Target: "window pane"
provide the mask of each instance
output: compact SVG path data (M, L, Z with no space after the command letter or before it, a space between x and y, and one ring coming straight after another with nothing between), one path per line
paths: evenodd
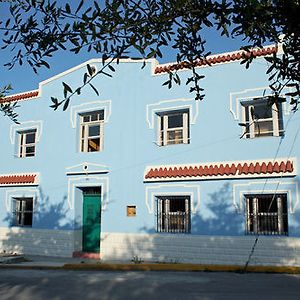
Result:
M26 147L26 157L33 156L34 156L35 152L35 146L29 146L31 147Z
M24 221L23 225L26 226L32 226L32 214L33 216L32 212L27 212L29 213L24 213Z
M255 121L254 128L255 136L272 136L273 134L273 121L271 120L267 120L269 121Z
M94 126L89 126L88 131L89 129L88 136L90 137L95 136L99 136L100 134L100 125L92 125Z
M31 132L33 133L27 133L26 136L26 144L30 144L35 143L35 132Z
M268 105L267 102L263 102L265 103L255 104L254 105L254 115L256 119L261 119L272 118L272 106Z
M23 208L24 211L32 211L33 209L33 200L31 199L29 199L25 201L25 204Z
M87 115L83 116L83 122L89 122L90 120L90 115Z
M99 119L99 113L94 113L96 114L92 114L91 117L91 121L98 121Z
M168 118L168 128L172 128L183 127L183 114L175 114L173 115L169 115Z
M169 131L167 132L167 136L168 144L176 144L183 143L183 130L172 130L174 131Z
M92 139L89 139L88 142L88 152L90 152L99 151L100 149L100 138L96 138Z

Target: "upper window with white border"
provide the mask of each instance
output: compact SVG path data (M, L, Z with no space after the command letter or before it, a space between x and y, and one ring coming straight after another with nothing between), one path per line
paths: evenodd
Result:
M241 124L244 128L244 131L242 135L245 138L253 138L271 136L282 136L284 133L283 125L282 108L282 102L272 103L269 97L261 97L259 98L255 98L249 101L241 101L242 108L243 112L243 123Z
M103 150L104 130L104 110L88 112L80 114L80 152L98 152Z
M37 144L39 143L42 133L42 121L27 121L20 124L15 124L11 126L10 131L10 140L12 145L14 145L14 156L18 158L27 158L31 157L32 158L37 156Z
M163 146L177 144L189 144L189 109L184 110L166 111L157 113L157 143L159 146Z
M32 129L30 130L22 131L18 132L19 145L18 156L18 157L23 158L30 157L34 157L36 153L36 129Z

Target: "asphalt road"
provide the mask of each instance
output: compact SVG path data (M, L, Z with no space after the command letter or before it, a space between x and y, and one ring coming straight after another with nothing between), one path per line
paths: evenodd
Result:
M81 299L85 300L94 299L115 300L124 299L155 300L182 299L186 300L193 299L240 299L245 300L252 299L300 299L300 275L260 274L215 273L203 272L116 272L94 271L68 271L62 270L52 271L22 270L0 269L0 300L33 300L44 299L59 300L68 299L72 300Z

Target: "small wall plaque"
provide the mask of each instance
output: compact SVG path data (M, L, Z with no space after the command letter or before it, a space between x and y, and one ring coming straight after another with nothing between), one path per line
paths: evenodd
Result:
M136 216L136 206L127 206L127 215L128 217L132 217Z

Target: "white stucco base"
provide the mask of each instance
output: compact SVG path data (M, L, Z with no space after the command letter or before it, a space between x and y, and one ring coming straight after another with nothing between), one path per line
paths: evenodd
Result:
M209 264L244 265L247 260L255 239L256 238L251 236L235 237L205 236L180 235L160 234L140 234L118 233L102 233L101 238L101 258L105 261L111 260L130 261L135 256L145 261L170 262L186 263ZM279 265L300 266L300 238L278 237L267 237L261 236L251 260L250 265Z
M74 250L74 237L75 231L69 230L45 230L41 229L23 228L14 227L10 228L0 228L0 252L14 253L18 253L36 255L56 256L63 257L71 257Z

